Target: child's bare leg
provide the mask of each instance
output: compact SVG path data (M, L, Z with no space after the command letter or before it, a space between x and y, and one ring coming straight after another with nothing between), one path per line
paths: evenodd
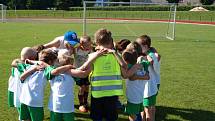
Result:
M128 119L129 117L129 121L135 121L136 119L136 115L129 115Z
M152 113L152 121L155 121L155 119L156 107L155 106L151 106L151 109L150 109Z
M80 106L83 105L84 105L84 89L85 91L84 85L83 85L79 87L79 91L78 95Z
M141 113L141 115L142 121L146 121L146 115L144 109Z
M84 105L88 105L88 99L89 89L89 85L84 85Z
M146 121L153 121L152 112L151 107L145 107L144 111L145 110L146 117Z

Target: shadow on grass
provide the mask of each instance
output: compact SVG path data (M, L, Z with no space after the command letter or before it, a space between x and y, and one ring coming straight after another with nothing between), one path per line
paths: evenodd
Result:
M215 113L211 111L207 111L203 110L192 109L176 108L172 107L156 106L156 121L181 121L185 120L194 121L215 121ZM90 113L83 113L77 112L75 113L76 121L82 121L91 120L89 114ZM127 116L127 115L121 112L118 114L121 115L118 119L118 121L128 121ZM177 119L168 117L168 115L170 115L178 117ZM77 108L78 108L78 106L74 106Z
M88 113L75 112L75 116L76 120L74 121L82 121L91 120L89 111ZM128 121L127 118L127 117L122 118L124 117L119 117L118 120L121 121ZM75 105L75 109L77 109L78 111L79 105ZM127 115L120 113L118 114L120 114L124 116L124 115L127 116Z
M180 121L184 120L195 121L215 121L215 113L210 111L201 110L193 109L189 109L177 108L169 107L157 106L156 109L156 121ZM167 115L172 115L180 117L181 120L177 119L167 119Z

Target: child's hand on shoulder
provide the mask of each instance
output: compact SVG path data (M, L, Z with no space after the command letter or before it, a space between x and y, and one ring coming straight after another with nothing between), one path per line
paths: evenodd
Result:
M74 65L69 64L68 67L70 69L75 69Z
M97 51L96 50L96 55L99 56L103 55L104 54L108 53L108 49L107 48L103 48L101 49Z
M44 65L36 65L34 68L35 71L41 71L45 69L47 67Z
M142 64L136 64L132 67L134 70L138 70L143 68Z
M146 57L148 61L152 64L153 64L153 60L148 54Z

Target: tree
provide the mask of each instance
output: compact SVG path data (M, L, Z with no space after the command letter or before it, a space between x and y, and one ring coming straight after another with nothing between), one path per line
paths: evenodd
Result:
M2 4L6 5L7 1L5 0L0 0L0 4Z
M40 9L45 9L49 8L54 7L54 0L27 0L26 7L29 9L39 9L42 10Z
M170 3L179 3L179 0L167 0L169 4Z
M57 9L64 10L68 10L70 6L71 7L73 4L74 3L70 0L56 0L56 5Z
M199 1L203 4L201 5L212 5L214 2L214 0L201 0Z

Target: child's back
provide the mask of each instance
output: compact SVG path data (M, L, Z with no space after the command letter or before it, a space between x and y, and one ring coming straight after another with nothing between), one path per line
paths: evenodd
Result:
M26 105L28 105L34 107L43 107L44 88L46 84L46 80L44 72L44 70L40 70L42 71L37 71L35 72L31 75L26 78L23 84L22 88L22 92L20 96L20 102ZM36 65L32 65L28 68L30 69L35 68ZM29 98L26 98L27 97Z
M51 92L49 100L49 106L48 104L49 110L50 110L54 112L67 113L74 112L74 80L70 74L63 73L56 76L48 82L50 82L51 90Z

